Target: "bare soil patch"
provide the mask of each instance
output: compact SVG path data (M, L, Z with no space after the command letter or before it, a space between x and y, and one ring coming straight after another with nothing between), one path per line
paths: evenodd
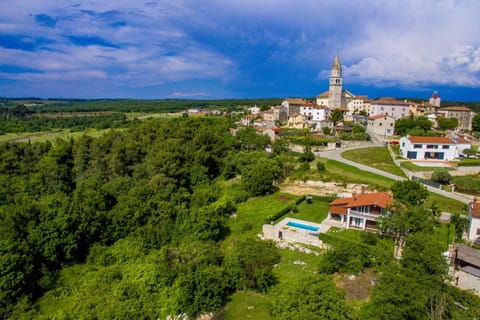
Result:
M362 273L357 276L353 277L346 275L338 275L337 287L343 288L345 290L346 296L347 301L358 300L369 300L371 295L371 288L373 288L372 281L374 277L373 271L371 269L367 269Z
M312 195L318 195L325 196L336 195L340 197L351 197L353 192L358 193L362 193L362 187L367 188L368 186L360 184L344 184L332 182L314 181L310 180L308 181L292 181L287 184L280 186L280 191L286 193L293 194L298 196L307 194ZM369 193L375 190L368 190Z

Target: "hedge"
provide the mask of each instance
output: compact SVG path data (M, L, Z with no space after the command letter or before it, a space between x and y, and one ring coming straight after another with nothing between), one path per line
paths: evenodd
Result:
M265 224L269 224L273 221L275 221L291 211L292 206L295 206L299 204L305 200L306 196L304 195L299 197L294 200L290 201L288 205L284 208L277 212L265 218L264 222Z

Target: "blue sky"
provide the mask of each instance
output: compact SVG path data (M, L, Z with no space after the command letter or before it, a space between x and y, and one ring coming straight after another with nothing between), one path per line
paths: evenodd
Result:
M281 97L312 97L328 89L328 76L335 54L339 53L343 67L344 87L357 95L367 95L372 98L384 96L428 98L435 89L444 100L480 101L480 1L474 0L328 0L153 0L144 2L131 0L101 1L39 0L1 0L0 5L0 95L9 97L28 96L70 98L194 98L199 99Z

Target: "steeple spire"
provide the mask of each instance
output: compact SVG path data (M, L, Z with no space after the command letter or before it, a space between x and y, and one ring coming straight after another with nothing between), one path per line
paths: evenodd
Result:
M338 52L337 53L334 60L332 67L332 69L341 70L341 65L339 57Z

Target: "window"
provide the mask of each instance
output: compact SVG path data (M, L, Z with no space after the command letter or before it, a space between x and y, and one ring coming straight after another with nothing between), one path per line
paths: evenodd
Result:
M414 149L421 149L422 147L422 145L420 144L414 144Z
M476 233L477 237L478 236L480 235L480 228L477 228Z
M427 145L427 149L438 149L438 145Z
M380 121L379 126L382 126L382 123Z
M444 145L443 144L442 149L449 149L450 146L448 145Z

